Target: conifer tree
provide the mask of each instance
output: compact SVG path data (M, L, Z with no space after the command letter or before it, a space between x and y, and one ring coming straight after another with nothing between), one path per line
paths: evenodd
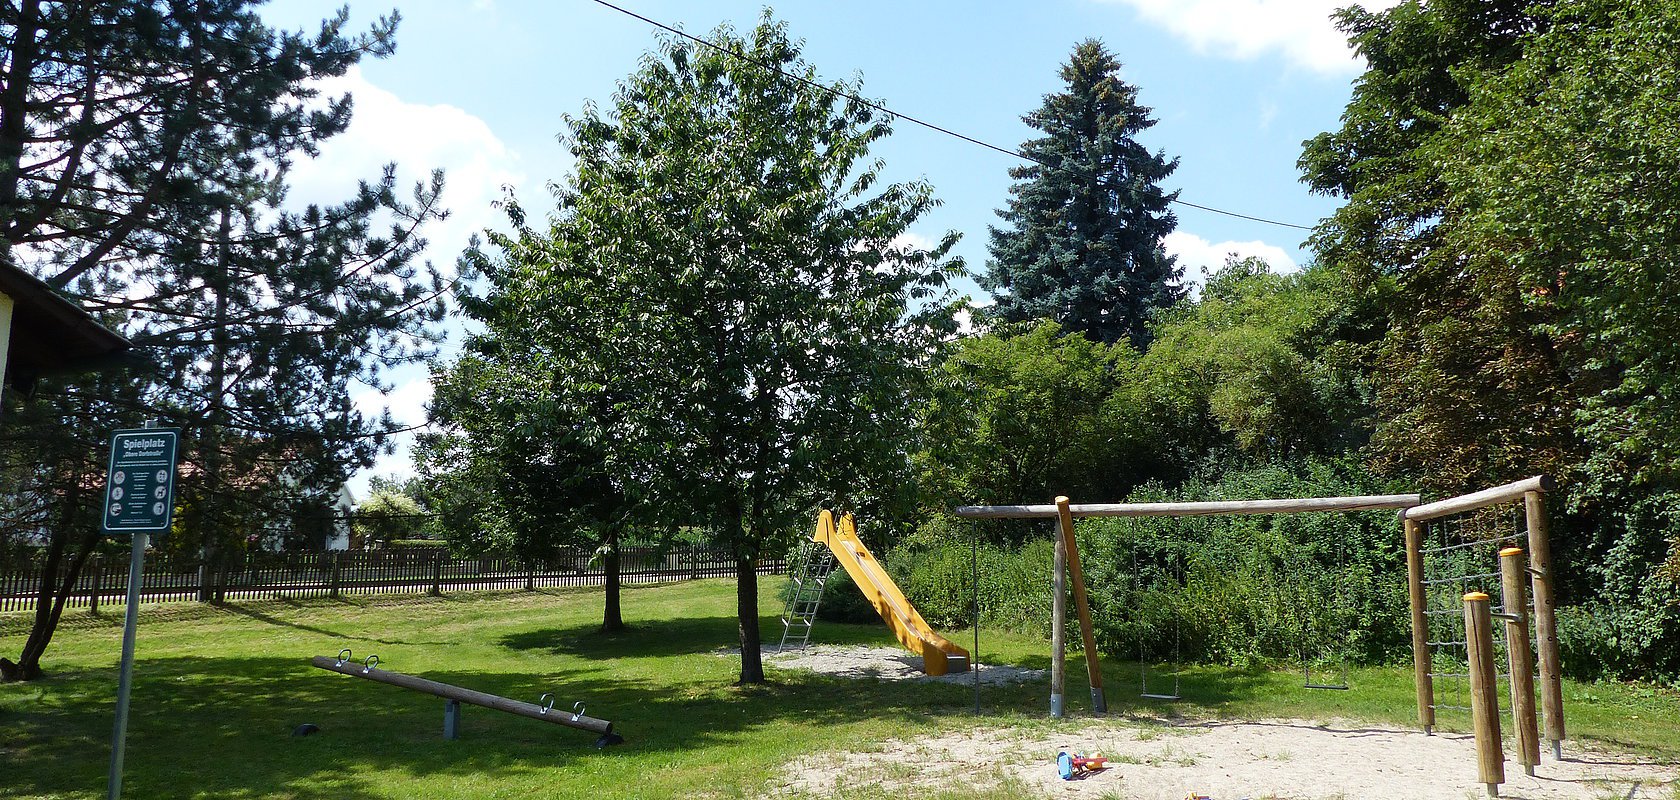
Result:
M1043 106L1022 118L1045 136L1025 142L1020 149L1035 162L1012 169L1011 200L998 213L1007 227L991 229L990 259L980 283L997 297L994 315L1005 322L1049 318L1092 339L1108 343L1125 340L1138 347L1147 343L1150 313L1173 304L1184 295L1173 259L1165 253L1161 240L1177 226L1168 204L1175 198L1158 185L1178 166L1161 152L1151 153L1134 137L1155 124L1149 109L1137 103L1137 89L1117 77L1122 64L1097 40L1080 42L1060 72L1068 90L1046 96Z
M360 58L392 53L395 16L381 19L362 35L346 35L347 9L324 21L316 34L279 31L265 24L251 0L208 0L198 3L25 0L0 4L0 254L41 278L127 336L155 367L115 375L41 380L25 413L8 413L0 444L0 534L46 530L45 565L58 580L41 582L34 621L16 663L0 657L0 680L34 680L71 588L98 542L99 497L85 488L103 468L101 449L108 431L152 418L183 429L180 531L161 545L208 556L269 533L323 502L354 468L368 465L395 426L391 418L368 419L349 400L352 383L379 386L384 368L429 354L446 286L430 265L418 264L424 223L440 217L441 173L403 200L391 166L342 203L295 208L285 201L290 166L349 125L349 97L318 99L317 80L345 74Z

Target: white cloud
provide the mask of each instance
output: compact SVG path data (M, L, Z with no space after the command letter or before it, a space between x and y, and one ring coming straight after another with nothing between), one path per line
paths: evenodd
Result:
M399 197L406 199L414 182L428 180L432 169L443 169L446 183L440 204L450 212L448 219L428 224L422 233L429 243L424 258L434 263L447 278L454 275L454 261L473 235L488 227L505 227L503 216L491 207L506 185L518 186L526 180L513 153L482 120L455 106L411 103L366 80L356 67L344 76L321 84L323 97L354 96L354 113L348 130L322 144L320 157L296 161L291 174L288 204L297 209L309 203L334 204L351 198L358 180L377 180L385 163L398 164ZM353 401L365 414L376 417L388 407L400 428L425 422L432 389L426 367L412 364L394 371L386 379L395 386L388 395L366 387L353 392ZM395 454L380 457L374 467L353 478L351 486L358 498L365 497L368 478L373 475L411 475L413 468L408 452L413 434L395 436ZM455 329L446 350L459 343L460 331Z
M1233 253L1240 258L1256 256L1265 260L1274 272L1282 274L1299 271L1300 267L1284 248L1261 241L1226 241L1212 243L1198 236L1182 231L1175 231L1164 238L1163 245L1168 254L1177 257L1177 266L1183 270L1185 283L1190 287L1193 295L1198 295L1206 274L1218 270Z
M352 391L352 399L357 409L369 418L378 418L383 411L388 410L399 429L423 423L428 419L427 405L431 402L433 390L428 370L423 365L411 365L398 370L391 376L393 387L388 394L366 387ZM367 498L369 481L372 477L393 475L407 477L415 473L409 450L413 442L414 432L403 432L392 437L393 453L377 455L373 466L354 476L350 482L351 490L358 502Z
M289 204L297 208L309 203L339 203L351 197L358 180L376 181L385 163L397 163L399 197L405 199L415 182L427 180L432 169L444 169L446 182L441 204L451 213L448 219L428 225L422 234L429 242L427 257L448 274L453 274L453 262L472 234L501 223L501 215L490 207L501 196L501 186L521 184L526 178L518 168L518 158L482 120L455 106L409 103L366 80L359 68L353 67L345 76L321 82L322 97L337 97L347 93L353 97L353 116L348 130L322 144L320 157L296 161L291 172Z
M1361 66L1343 34L1331 23L1331 14L1338 8L1350 4L1350 0L1105 0L1130 6L1144 18L1187 40L1200 53L1222 55L1244 61L1274 52L1299 65L1323 74L1343 74L1357 71ZM1370 10L1383 10L1398 4L1398 0L1365 0L1359 4Z

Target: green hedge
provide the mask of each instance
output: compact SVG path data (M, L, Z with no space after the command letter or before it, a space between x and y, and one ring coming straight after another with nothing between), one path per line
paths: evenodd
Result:
M1170 660L1176 643L1183 660L1243 665L1326 658L1364 663L1394 662L1409 657L1410 642L1403 547L1392 511L1236 517L1084 519L1076 527L1100 650L1113 658ZM972 621L975 551L969 522L936 517L884 558L885 565L929 623L938 628L963 627ZM985 624L1048 635L1050 624L1051 527L1043 521L1022 522L1036 537L1015 549L983 544L978 550L980 611ZM1382 488L1360 480L1355 466L1310 463L1295 469L1268 467L1229 472L1216 481L1194 480L1172 492L1149 486L1134 492L1129 501L1250 499L1382 493ZM825 601L825 609L849 603L837 593ZM875 618L859 596L862 612L845 618ZM857 596L848 584L835 583L830 590Z

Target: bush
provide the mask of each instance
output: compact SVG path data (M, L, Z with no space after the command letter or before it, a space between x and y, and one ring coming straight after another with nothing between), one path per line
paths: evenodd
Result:
M439 550L446 550L450 547L447 541L423 539L397 539L387 542L388 549Z
M1080 523L1081 548L1101 650L1121 658L1168 659L1176 637L1184 659L1242 665L1327 657L1371 664L1394 660L1409 653L1410 641L1403 544L1391 512L1332 512L1326 513L1218 517L1093 519ZM1264 467L1229 472L1216 481L1193 480L1173 494L1180 500L1246 499L1371 494L1377 491L1354 469L1310 462L1298 470ZM1144 488L1130 498L1134 502L1167 500L1160 488Z
M1184 660L1244 665L1327 657L1371 664L1405 659L1411 653L1403 544L1391 511L1228 517L1089 519L1078 522L1077 534L1099 647L1108 656L1124 659L1172 660L1176 648ZM885 557L886 565L927 621L937 628L970 624L974 585L973 546L961 523L937 517ZM1014 549L982 544L979 551L981 613L984 623L1047 636L1051 617L1050 587L1054 545L1047 525L1034 522L1040 537ZM1354 466L1310 463L1296 470L1266 467L1229 472L1216 481L1190 481L1172 499L1245 499L1366 494L1378 492ZM1128 499L1140 502L1170 499L1156 486L1141 490Z

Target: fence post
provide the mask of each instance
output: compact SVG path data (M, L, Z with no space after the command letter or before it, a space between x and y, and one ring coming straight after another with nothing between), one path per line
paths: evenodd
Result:
M333 599L338 599L340 595L341 573L342 557L345 551L338 551L334 550L332 554L332 558L329 575L329 597Z
M1431 655L1428 642L1428 623L1426 613L1426 597L1423 584L1422 545L1423 534L1422 523L1411 519L1403 519L1404 526L1414 659L1415 686L1419 723L1426 734L1432 734L1435 723Z
M89 615L97 616L99 607L102 572L102 554L94 553L91 560L91 586Z
M434 596L441 596L442 553L435 553L433 557L433 583L430 594Z
M1481 591L1463 594L1464 613L1473 723L1478 762L1479 781L1485 784L1489 797L1496 797L1505 777L1492 636L1492 620L1489 596Z
M1559 646L1557 636L1547 516L1542 493L1535 491L1525 492L1524 499L1533 600L1541 685L1540 691L1546 736L1551 742L1555 758L1561 759L1562 741L1565 737Z
M1527 775L1533 776L1539 760L1539 742L1534 699L1533 664L1529 638L1526 594L1523 579L1526 566L1523 550L1513 547L1501 550L1502 592L1512 707L1519 759Z
M526 575L525 587L526 591L534 591L534 582L536 563L534 557L525 559Z

